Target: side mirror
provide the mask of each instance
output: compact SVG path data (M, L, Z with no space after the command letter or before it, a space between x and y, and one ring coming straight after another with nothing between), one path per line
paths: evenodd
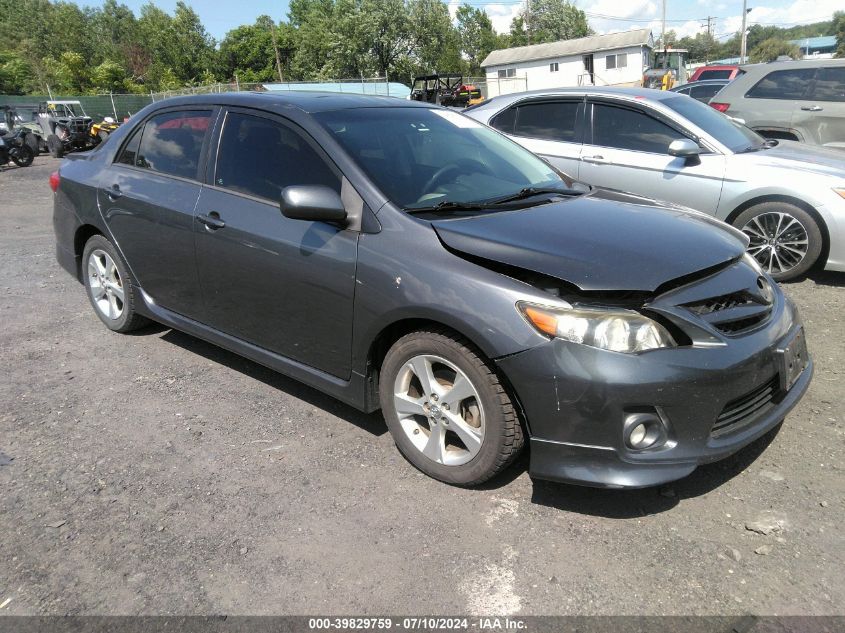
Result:
M687 158L698 156L702 151L698 144L691 140L685 138L683 139L677 139L671 142L668 148L668 153L673 156Z
M288 186L282 192L280 204L280 210L285 217L292 219L311 221L321 221L346 225L347 214L340 196L335 190L329 187L320 185L309 185L305 186Z

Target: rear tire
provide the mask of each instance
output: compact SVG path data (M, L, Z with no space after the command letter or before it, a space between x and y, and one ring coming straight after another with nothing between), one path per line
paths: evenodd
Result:
M58 136L54 134L50 134L47 138L47 144L48 150L50 154L53 158L61 158L64 154L64 150L63 145L61 141Z
M136 301L135 290L127 267L114 245L102 235L94 235L89 239L84 248L82 260L82 274L87 294L97 316L110 330L121 333L131 332L144 326L149 322L146 318L136 313Z
M387 353L380 373L380 397L382 412L398 449L415 467L431 477L453 485L476 486L490 479L507 467L517 456L524 444L523 432L512 402L492 367L472 345L446 331L426 330L409 334L398 340Z
M734 219L733 225L745 233L750 239L748 251L775 280L783 281L800 277L809 271L819 258L823 247L822 233L814 217L798 206L785 202L774 201L760 203L749 208Z

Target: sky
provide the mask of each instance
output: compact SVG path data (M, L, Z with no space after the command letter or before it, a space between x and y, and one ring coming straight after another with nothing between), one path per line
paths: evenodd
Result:
M741 28L742 0L667 0L666 29L673 30L680 36L697 34L706 30L708 16L713 17L712 27L714 36L724 41ZM575 4L586 12L591 27L598 33L630 30L634 28L651 28L656 38L661 32L661 0L575 0ZM287 19L288 4L287 0L253 0L241 3L216 0L188 0L188 4L198 13L210 34L218 40L222 39L229 30L243 24L253 22L258 15L266 14L278 19ZM834 11L843 9L843 0L748 0L749 24L790 26L830 19ZM461 3L484 8L490 16L497 32L507 32L512 18L525 4L524 0L501 0L497 2L486 0L448 0L453 15ZM147 0L121 0L138 14ZM176 0L153 0L156 5L170 12L175 8ZM83 1L79 4L92 4L91 0Z

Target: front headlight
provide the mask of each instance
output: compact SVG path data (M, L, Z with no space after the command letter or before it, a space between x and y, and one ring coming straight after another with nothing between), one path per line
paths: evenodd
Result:
M555 308L523 302L516 305L528 321L541 333L573 342L615 352L633 353L662 348L676 347L676 343L669 332L657 322L632 310L572 307L568 308Z

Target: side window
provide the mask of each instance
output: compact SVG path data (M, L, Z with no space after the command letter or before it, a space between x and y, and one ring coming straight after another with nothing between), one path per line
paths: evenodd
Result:
M204 139L209 127L211 111L182 111L180 112L168 112L153 116L145 123L135 163L135 167L140 167L168 175L190 178L196 178Z
M748 91L745 96L750 98L779 99L789 100L802 98L815 72L814 68L801 68L776 71L769 73Z
M514 129L514 135L532 137L559 141L574 142L576 137L575 127L579 101L566 102L541 102L518 105L517 118Z
M282 123L261 117L231 112L226 117L219 146L215 175L215 185L235 191L278 202L285 187L295 185L326 185L340 192L340 179L301 135Z
M511 107L496 115L490 122L490 126L507 134L513 134L517 108L515 107Z
M815 100L828 101L845 101L845 67L842 66L838 67L824 67L819 69L815 79L814 86L811 98Z
M139 126L133 133L130 139L123 148L115 162L121 164L135 166L141 137L142 126Z
M667 154L669 143L684 136L667 125L640 111L603 104L595 104L593 112L593 144L596 145L634 151Z
M689 90L688 94L694 98L701 100L708 100L714 96L724 86L712 84L710 85L694 86Z

